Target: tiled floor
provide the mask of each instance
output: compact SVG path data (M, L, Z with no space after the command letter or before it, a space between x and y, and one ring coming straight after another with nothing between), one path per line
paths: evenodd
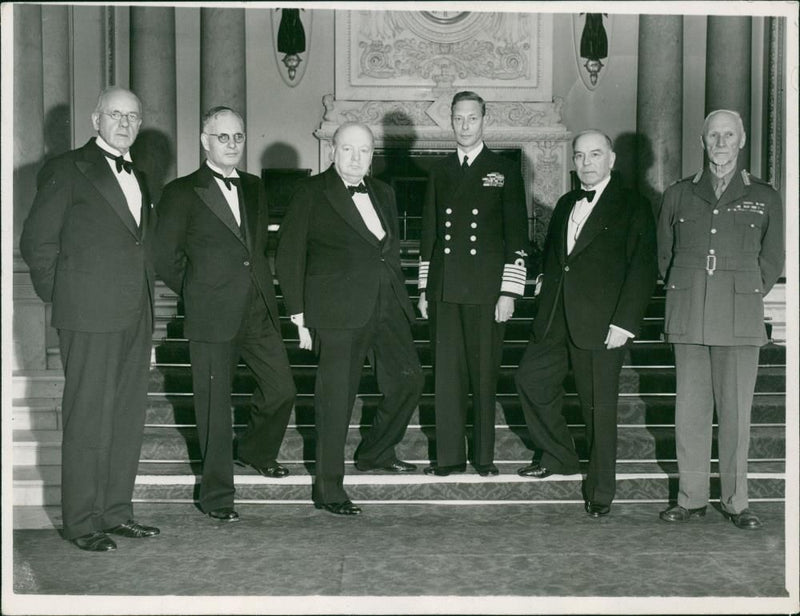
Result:
M597 520L587 517L580 504L495 505L363 504L364 514L356 518L337 517L307 505L237 505L243 521L229 525L212 522L190 505L138 505L137 519L161 527L160 537L138 540L118 539L118 551L102 554L83 553L61 539L50 520L57 520L58 510L15 508L14 554L14 590L22 595L196 595L410 597L447 595L480 598L489 595L508 597L786 597L784 574L784 509L781 503L759 503L753 507L761 516L766 528L757 532L740 531L711 508L705 520L672 526L657 519L662 503L614 504L611 516Z

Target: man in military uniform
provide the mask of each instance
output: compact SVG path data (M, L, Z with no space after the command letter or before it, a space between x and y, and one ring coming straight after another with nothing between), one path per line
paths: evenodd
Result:
M455 94L451 106L451 120L458 150L447 157L430 173L424 205L419 278L419 308L423 318L431 317L431 338L434 345L437 461L424 472L441 476L466 470L465 431L468 389L472 386L474 418L472 463L481 476L497 475L499 471L493 463L496 383L500 364L505 322L513 315L515 298L523 296L526 275L527 219L523 184L520 172L513 162L486 148L483 142L485 103L476 93L466 91Z
M712 416L715 405L719 422L718 441L722 512L740 529L759 529L763 523L748 509L747 468L751 408L758 367L759 347L766 342L763 299L781 274L784 258L782 207L778 194L766 183L752 176L738 164L738 155L746 140L742 119L736 111L718 110L708 114L703 127L702 142L709 160L708 168L671 186L665 193L658 226L659 266L666 285L665 339L674 345L677 379L676 412L676 443L680 482L677 503L660 514L661 519L670 522L686 522L695 517L704 517L709 495L709 465L712 441Z

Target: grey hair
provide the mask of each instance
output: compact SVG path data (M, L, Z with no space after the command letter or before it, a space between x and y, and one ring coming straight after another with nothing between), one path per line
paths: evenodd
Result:
M351 127L356 126L363 128L370 136L374 148L374 136L369 126L364 123L356 121L346 121L337 127L333 135L331 143L335 147L337 143L337 140L341 132L346 129Z
M123 92L129 94L135 98L139 107L140 113L141 113L143 109L142 102L136 94L130 90L116 85L110 85L103 89L100 93L98 97L94 113L101 113L103 110L106 98L112 94L118 92Z
M202 132L206 132L208 125L220 114L226 112L234 114L241 122L244 127L244 121L241 115L235 110L227 106L214 106L207 110L202 116L201 121Z
M604 132L597 129L587 129L576 134L573 138L571 146L573 150L578 139L583 136L587 135L592 134L598 135L604 138L607 144L610 151L614 152L613 142L609 136Z
M736 119L741 135L746 135L742 118L740 114L734 110L722 109L718 109L710 112L706 117L704 121L701 134L704 136L706 133L708 125L712 118L717 115L723 113L732 115Z

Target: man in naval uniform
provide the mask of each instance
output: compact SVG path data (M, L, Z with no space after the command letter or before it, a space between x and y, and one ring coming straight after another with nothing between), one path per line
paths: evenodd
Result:
M782 206L777 191L742 168L737 158L746 138L741 118L735 111L715 110L706 117L701 141L708 156L708 168L673 185L665 192L658 226L659 266L666 286L665 339L674 345L677 381L675 425L679 481L678 503L659 514L663 521L677 523L704 516L709 496L709 465L712 441L712 417L715 406L719 422L718 441L722 512L740 529L757 529L763 526L757 515L748 509L747 469L751 408L759 360L759 347L766 342L763 299L781 274L784 261Z
M419 280L419 308L423 319L430 315L435 367L436 464L426 467L425 473L443 476L466 470L467 453L465 441L468 391L472 388L473 416L472 464L481 476L497 475L499 471L493 462L494 453L496 384L500 365L505 322L513 315L515 299L523 296L526 274L525 260L528 243L525 197L521 173L512 161L488 149L483 142L485 102L478 94L466 91L455 94L451 106L451 121L457 144L457 151L446 157L430 174L423 211Z

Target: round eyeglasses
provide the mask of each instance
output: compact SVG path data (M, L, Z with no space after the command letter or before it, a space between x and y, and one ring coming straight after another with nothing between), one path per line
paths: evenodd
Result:
M244 142L247 136L243 133L236 133L232 135L225 133L220 134L206 133L207 135L216 137L221 144L225 144L229 143L231 137L236 144L240 144Z

